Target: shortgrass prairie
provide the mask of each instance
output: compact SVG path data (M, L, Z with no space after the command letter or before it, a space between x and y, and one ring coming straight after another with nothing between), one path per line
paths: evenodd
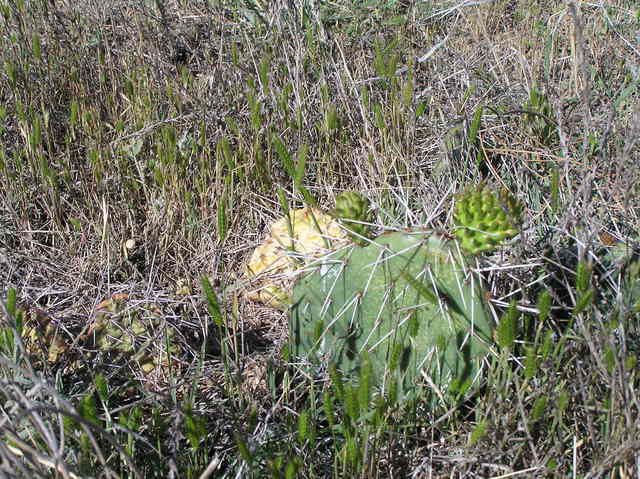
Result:
M0 50L0 477L12 478L437 477L565 477L622 479L640 476L640 267L637 258L640 197L640 9L634 0L599 2L516 1L314 0L0 0ZM288 353L287 315L249 300L242 292L243 266L273 221L288 209L312 205L329 210L340 191L359 190L372 201L376 228L448 228L456 194L468 185L481 184L507 189L525 205L525 221L516 242L477 259L493 318L502 332L476 392L455 405L438 404L426 381L408 395L384 395L334 371L313 378L302 373Z

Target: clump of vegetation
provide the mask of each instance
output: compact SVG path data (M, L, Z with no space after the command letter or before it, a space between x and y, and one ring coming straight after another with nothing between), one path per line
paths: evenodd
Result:
M524 106L525 113L523 118L525 127L530 135L538 140L541 144L552 148L558 144L558 133L557 126L554 120L554 115L551 104L549 102L548 97L535 86L531 88L528 101Z
M0 394L4 412L0 428L1 471L8 477L417 477L446 476L633 477L638 458L638 277L639 181L636 36L640 23L636 2L616 0L604 6L551 2L331 2L167 1L60 4L42 0L0 0ZM348 324L376 335L387 326L370 321L374 314L407 317L407 338L430 342L417 319L428 320L437 308L445 311L463 346L485 344L472 387L450 394L432 371L419 374L409 389L383 372L403 365L403 354L364 354L365 335L354 346L361 356L306 362L348 344ZM343 237L322 237L323 252L313 256L288 243L272 246L300 281L289 317L289 284L281 284L281 310L254 300L258 278L246 276L246 266L275 218L285 217L283 238L295 237L296 211L329 211L338 199L344 203L344 221L326 215ZM508 191L519 201L503 205L500 194L455 204L467 184ZM330 291L321 288L323 271L347 262L346 253L357 259L337 277L349 280ZM476 336L463 327L469 304L483 307ZM446 255L440 275L428 276L437 267L416 243ZM296 313L302 321L305 347L289 342ZM371 295L386 269L395 274L396 286ZM487 200L496 222L479 221L475 204ZM315 346L324 331L335 346L321 351ZM99 309L102 299L136 298ZM356 289L368 300L350 310ZM492 237L508 243L493 252ZM361 274L370 263L371 283Z

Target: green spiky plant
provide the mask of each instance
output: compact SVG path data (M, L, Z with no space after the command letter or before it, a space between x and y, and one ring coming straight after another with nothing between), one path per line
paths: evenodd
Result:
M293 289L294 305L290 322L290 328L293 352L315 364L329 362L348 375L357 375L365 356L381 384L394 384L404 390L424 378L441 398L460 397L479 377L483 361L492 346L493 325L487 310L481 280L467 267L474 254L494 250L502 241L515 235L522 207L508 194L497 196L483 186L468 189L458 197L456 238L429 230L390 232L368 241L366 246L352 245L333 252L312 264L305 275L296 282Z
M371 228L369 224L372 222L372 216L369 210L371 201L359 192L355 191L344 191L336 197L336 204L331 213L348 232L350 238L356 243L362 246L366 245L371 234Z
M455 235L463 249L469 253L475 254L493 251L503 242L516 236L519 231L523 207L508 191L502 190L498 196L483 184L478 187L469 187L459 196L455 206L454 221L456 226Z

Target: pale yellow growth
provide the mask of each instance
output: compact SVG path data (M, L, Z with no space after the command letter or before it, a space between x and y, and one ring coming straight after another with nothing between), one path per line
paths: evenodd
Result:
M289 299L291 283L295 270L332 249L340 243L347 241L347 236L344 230L333 217L314 208L304 208L291 211L289 217L283 217L270 226L268 235L264 242L255 249L246 268L246 275L250 278L258 278L259 286L250 290L247 294L248 298L282 310L290 303Z

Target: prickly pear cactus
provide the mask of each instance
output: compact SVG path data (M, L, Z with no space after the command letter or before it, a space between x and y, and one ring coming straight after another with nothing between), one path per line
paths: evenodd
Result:
M366 197L357 191L347 191L340 194L336 197L336 205L331 213L348 232L350 239L363 246L367 244L371 234L371 229L368 223L372 223L372 217L369 211L370 203Z
M416 232L394 232L381 235L365 247L353 246L342 249L320 259L306 268L311 272L298 279L294 287L294 301L290 321L291 346L295 355L313 363L330 361L346 374L357 374L361 364L362 354L366 352L375 375L382 381L399 381L400 385L409 386L426 377L429 384L434 385L442 392L462 392L474 382L491 344L492 324L485 308L483 290L475 277L467 268L452 240L430 231Z
M118 357L138 364L145 378L162 380L163 371L169 363L169 355L177 355L181 352L178 344L175 340L175 330L165 324L159 307L153 303L139 304L132 308L127 294L114 294L111 298L104 300L98 305L91 324L83 334L76 334L62 326L63 322L56 320L45 312L39 309L20 308L20 315L24 319L21 331L21 337L27 352L37 369L48 364L64 364L64 372L70 372L86 367L87 361L80 359L79 349L83 350L86 355L93 356L97 353L108 354L110 362Z
M515 236L519 233L519 226L521 222L523 206L504 189L498 196L487 187L468 187L458 198L455 206L454 219L456 226L455 235L463 249L472 254L476 254L495 250L502 242Z
M246 296L252 300L258 301L275 308L286 309L291 302L290 297L291 284L293 277L292 272L345 241L346 233L333 217L313 208L304 208L291 211L289 217L285 216L271 225L269 234L263 243L255 249L247 266L245 273L248 278L256 278L258 285L247 292Z
M68 337L63 330L59 328L52 318L43 311L38 309L29 311L23 311L25 321L23 326L22 337L28 354L34 357L43 358L50 363L55 363L65 354L69 351Z
M158 338L158 332L163 328L161 311L155 305L139 306L135 308L128 307L128 296L124 294L118 294L99 304L97 308L98 312L89 331L90 346L104 353L118 353L131 355L133 360L138 362L142 371L146 375L166 365L169 359L167 354L179 354L179 347L174 340L174 329L167 327L165 331L167 335L162 334ZM165 350L165 342L169 344L169 351Z

